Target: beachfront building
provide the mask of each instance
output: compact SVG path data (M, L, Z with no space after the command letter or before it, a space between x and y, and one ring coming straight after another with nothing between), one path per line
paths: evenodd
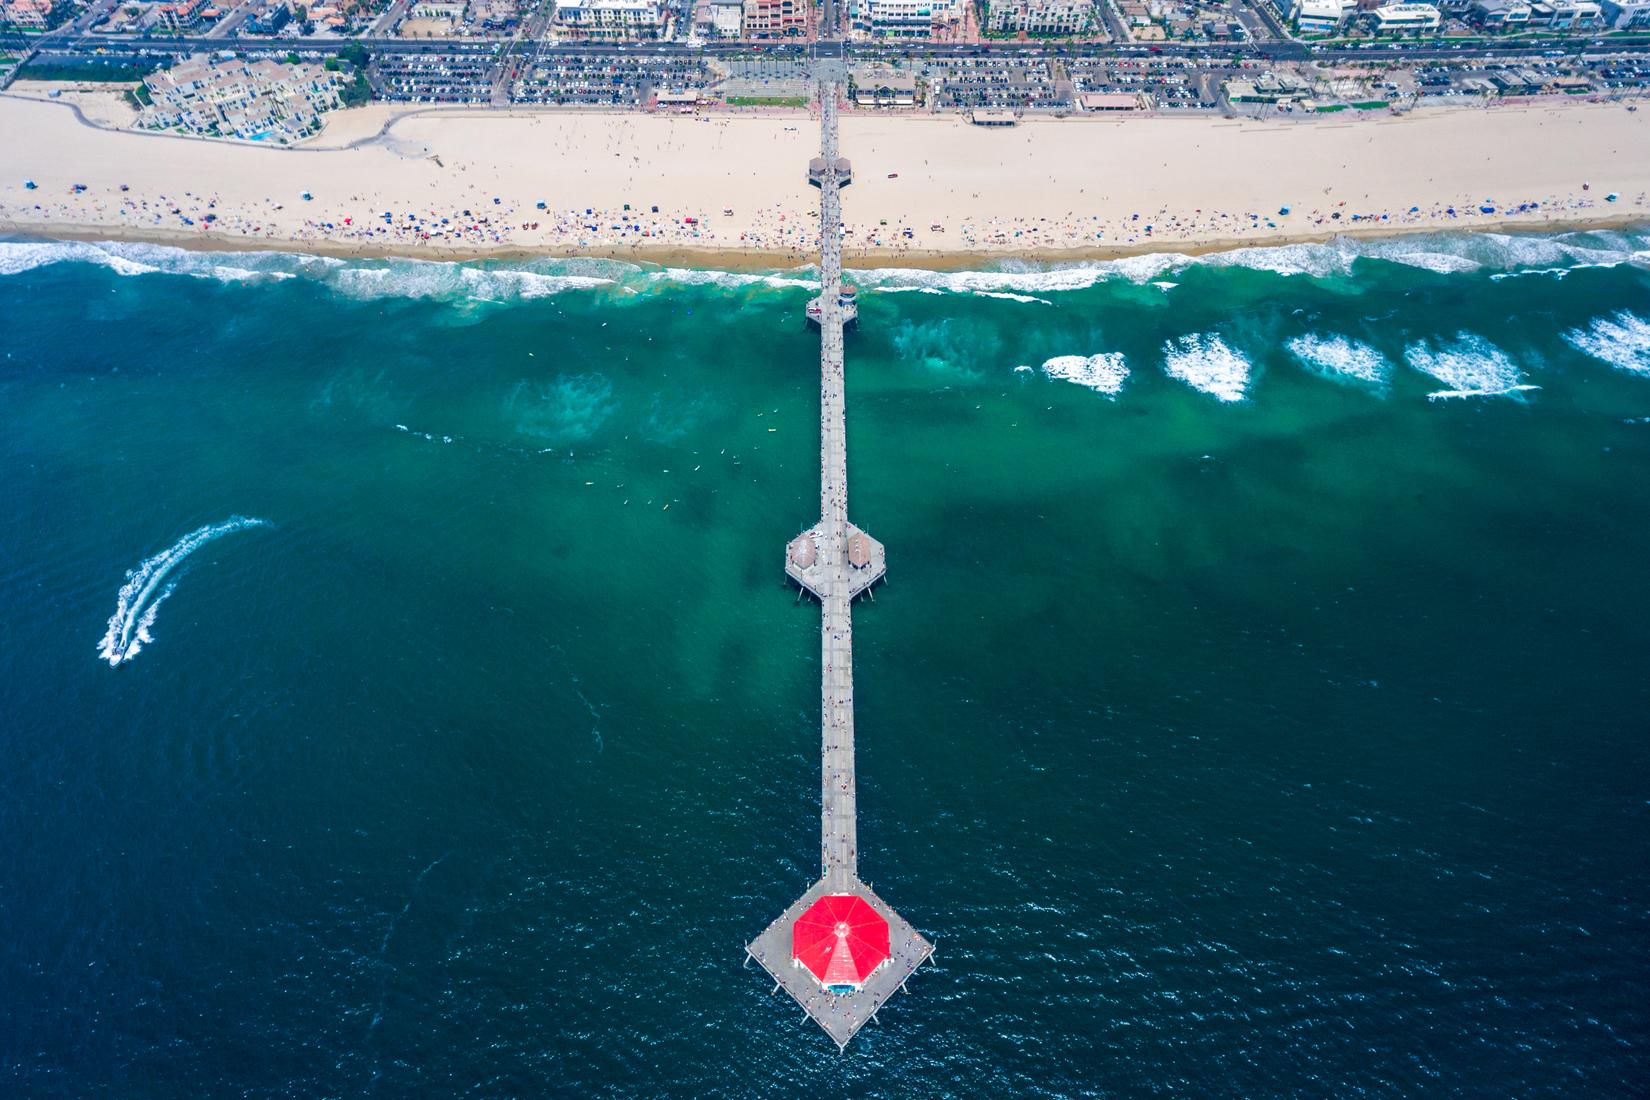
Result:
M1529 23L1531 27L1546 27L1556 30L1577 29L1595 27L1602 21L1602 6L1592 0L1532 0Z
M597 40L649 39L658 37L664 25L664 11L658 0L557 0L554 22L562 32L578 38Z
M229 137L286 144L320 130L322 113L341 106L342 76L315 64L283 64L273 61L226 60L213 62L198 54L144 78L151 102L143 109L136 124L142 129L179 131L202 136Z
M960 24L963 17L961 0L860 0L855 23L875 37L918 38L934 37Z
M1094 7L1090 0L989 0L987 12L987 30L994 34L1013 34L1073 36L1086 33L1094 17Z
M855 66L850 75L850 93L857 107L911 107L916 105L917 80L914 72L895 68L889 64L874 63Z
M1601 17L1610 28L1616 30L1639 29L1650 29L1650 0L1601 0Z
M1528 24L1531 13L1530 5L1524 0L1474 0L1469 15L1469 20L1486 31L1515 31L1524 29Z
M1292 13L1296 28L1302 35L1331 35L1337 33L1357 9L1357 0L1297 0Z
M1299 75L1288 71L1273 72L1267 71L1251 79L1229 79L1222 84L1222 92L1230 103L1286 104L1300 101L1309 97L1312 92L1311 84Z
M737 38L741 35L743 26L743 0L710 0L708 7L708 17L704 23L704 31L711 36L719 38Z
M1438 32L1441 22L1441 14L1437 6L1431 3L1401 2L1377 8L1367 14L1368 25L1373 32L1380 35L1415 35Z
M200 28L208 19L208 10L211 6L207 0L178 0L178 2L161 4L156 10L160 22L166 29L180 33Z
M806 0L743 0L743 35L747 38L771 38L800 37L806 34L808 17Z
M0 23L9 23L16 27L27 30L44 30L51 25L54 5L50 0L5 0L0 6Z

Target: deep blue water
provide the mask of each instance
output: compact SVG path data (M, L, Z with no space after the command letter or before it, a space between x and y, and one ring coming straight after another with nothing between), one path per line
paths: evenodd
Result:
M818 613L783 586L782 545L811 520L817 494L817 343L800 322L808 272L739 276L575 262L506 269L0 241L0 1094L20 1096L1642 1096L1650 1075L1650 233L1555 237L1431 237L1040 270L862 273L862 324L849 339L852 516L889 547L889 584L856 610L861 873L937 946L937 957L843 1054L742 961L742 947L817 875Z

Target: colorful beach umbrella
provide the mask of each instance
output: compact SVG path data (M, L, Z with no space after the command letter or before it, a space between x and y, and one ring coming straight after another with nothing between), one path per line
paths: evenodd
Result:
M793 925L793 960L802 964L824 985L861 985L877 967L888 960L891 953L888 923L863 898L848 893L820 897Z

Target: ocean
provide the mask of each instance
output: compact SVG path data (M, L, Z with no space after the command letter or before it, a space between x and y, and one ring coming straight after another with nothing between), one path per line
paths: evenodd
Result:
M1650 1068L1650 230L1550 236L1442 235L961 273L860 270L860 325L848 335L850 516L888 546L889 582L856 608L861 873L938 951L843 1055L743 958L743 947L818 875L818 612L784 584L782 547L817 515L817 338L802 323L812 272L723 273L594 261L469 265L0 240L0 1094L22 1097L612 1096L1127 1097L1643 1096Z

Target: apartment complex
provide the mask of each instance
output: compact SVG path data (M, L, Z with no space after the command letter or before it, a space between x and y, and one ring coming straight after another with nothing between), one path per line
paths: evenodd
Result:
M45 30L50 24L53 8L52 0L5 0L0 5L0 22L7 22L16 27L31 30Z
M799 37L805 35L808 21L807 0L743 0L743 35L748 38L770 38Z
M1089 30L1094 16L1092 0L990 0L987 11L987 30L994 34L1024 33L1031 35L1080 35Z
M858 0L853 13L855 28L880 37L923 38L937 35L960 24L963 18L962 0Z
M137 126L154 130L178 130L203 136L221 136L286 144L319 130L322 113L341 106L342 77L320 65L238 60L211 62L200 54L144 78L150 104L141 111Z
M554 20L559 29L576 37L599 40L657 38L664 26L664 11L658 0L558 0Z

